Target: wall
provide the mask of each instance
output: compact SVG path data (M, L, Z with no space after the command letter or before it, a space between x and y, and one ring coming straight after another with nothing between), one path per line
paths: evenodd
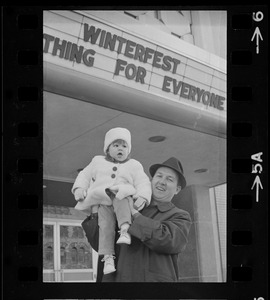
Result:
M214 234L214 226L217 225L213 223L209 191L207 187L196 185L192 185L185 188L179 195L180 200L179 207L189 212L193 222L188 239L189 241L185 251L179 256L180 280L182 282L215 282L219 281L220 275L218 272L218 264L220 264L219 257L216 257L216 238Z
M74 207L76 204L76 202L72 193L71 194L71 189L73 185L73 183L50 180L44 180L43 183L44 188L43 189L43 205L54 205L59 206Z
M226 59L226 32L227 28L226 11L192 11L188 10L174 11L145 11L126 11L124 12L137 19L146 26L158 27L160 31L172 35L176 38L181 39L188 43L192 44L220 57Z
M219 237L220 245L222 273L223 280L226 280L227 274L227 219L227 195L226 191L227 185L223 184L224 185L220 185L213 188L214 192L216 205L217 219Z
M192 21L192 33L194 40L195 45L201 48L225 59L227 58L227 34L226 30L227 28L226 11L191 11Z

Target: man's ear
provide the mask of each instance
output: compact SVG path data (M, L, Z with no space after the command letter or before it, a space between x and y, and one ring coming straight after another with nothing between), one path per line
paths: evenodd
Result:
M181 186L177 186L176 190L175 195L179 193L181 190Z

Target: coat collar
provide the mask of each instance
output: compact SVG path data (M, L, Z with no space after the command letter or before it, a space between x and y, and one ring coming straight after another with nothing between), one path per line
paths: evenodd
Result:
M105 160L106 160L113 163L117 163L121 164L126 162L130 159L129 155L124 161L118 161L113 158L107 153L106 157L105 155Z
M160 212L164 212L169 210L175 207L175 205L171 202L160 202L162 203L158 203L154 204L158 209Z

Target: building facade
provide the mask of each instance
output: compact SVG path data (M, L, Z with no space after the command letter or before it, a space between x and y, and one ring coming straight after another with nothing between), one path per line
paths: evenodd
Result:
M226 282L226 116L227 112L226 85L226 11L81 11L44 11L43 49L44 65L44 206L43 261L44 281L58 282L95 281L97 255L88 244L80 225L85 216L74 209L75 201L70 189L79 171L87 165L95 155L102 155L104 135L111 127L127 127L132 133L132 156L142 162L147 173L151 164L164 161L171 156L178 157L183 163L188 185L174 201L190 213L193 221L187 248L179 257L180 282Z

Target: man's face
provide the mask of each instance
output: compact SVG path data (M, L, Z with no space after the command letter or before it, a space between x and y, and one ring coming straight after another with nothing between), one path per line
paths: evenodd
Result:
M181 189L181 188L178 184L178 176L176 172L170 168L166 167L161 167L159 168L158 168L152 180L151 185L152 183L152 188L153 196L156 201L165 202L170 202L175 194L177 194Z

